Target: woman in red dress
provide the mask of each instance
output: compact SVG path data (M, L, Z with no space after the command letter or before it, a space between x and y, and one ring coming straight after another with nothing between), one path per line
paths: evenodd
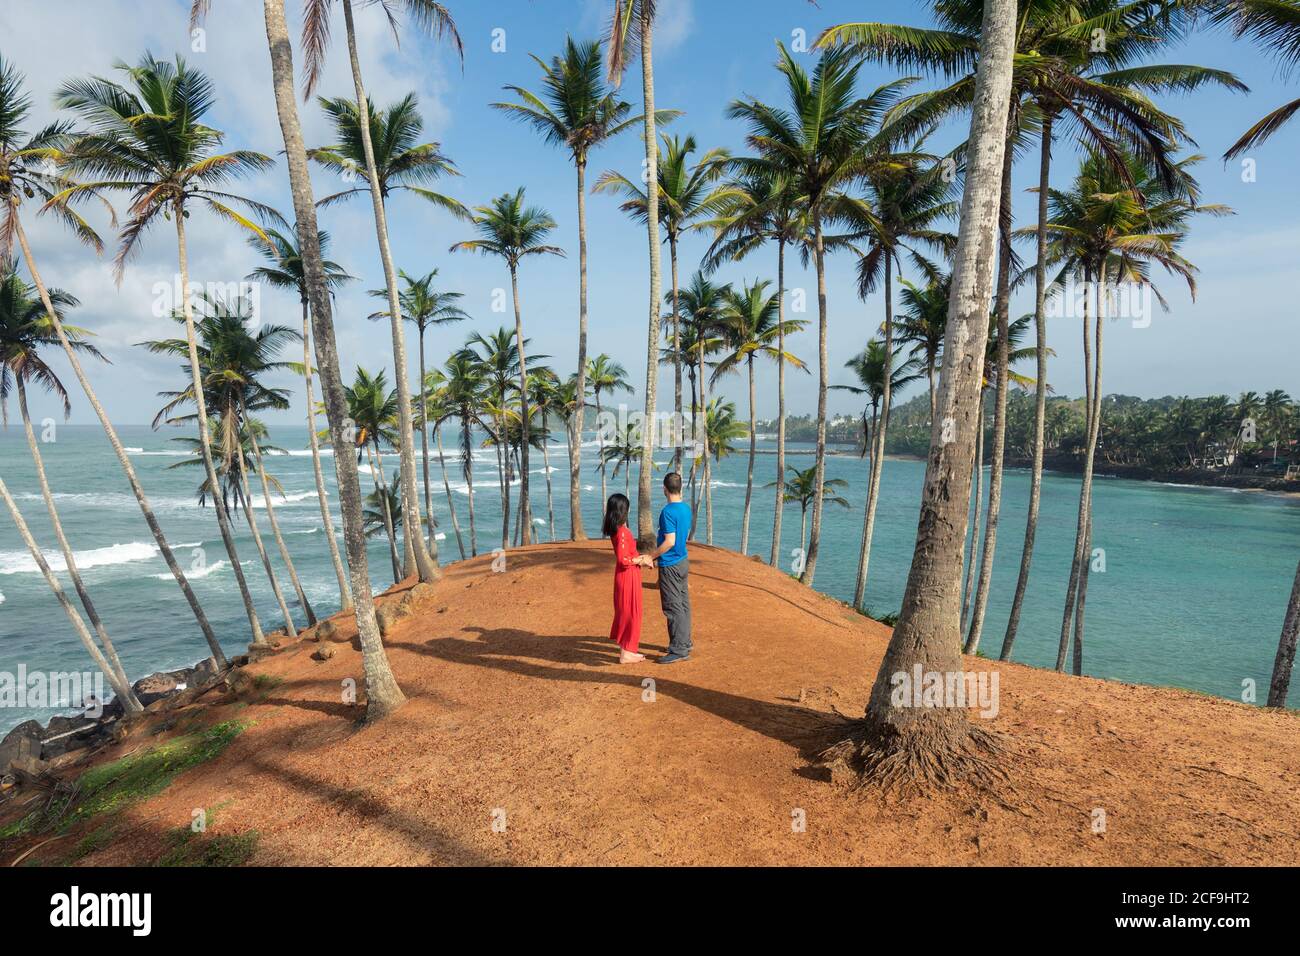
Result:
M619 664L641 662L645 657L638 652L642 613L642 586L640 568L650 565L650 558L638 555L635 538L627 527L627 518L631 502L625 495L616 493L609 497L603 524L603 534L612 540L616 559L614 581L614 616L609 636L620 646Z

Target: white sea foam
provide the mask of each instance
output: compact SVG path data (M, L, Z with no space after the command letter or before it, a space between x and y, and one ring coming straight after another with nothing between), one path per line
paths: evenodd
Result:
M199 568L186 567L182 569L187 579L193 580L204 578L228 566L228 562L223 559ZM151 575L154 579L169 581L174 578L170 572ZM248 561L241 561L241 566L248 564Z
M278 507L310 499L316 499L318 494L314 491L307 492L293 492L282 495L273 492L272 503ZM253 495L250 502L254 508L265 509L267 500L261 495Z
M146 542L130 542L124 544L120 543L105 547L74 552L74 558L79 571L100 566L109 566L150 559L159 553L156 546ZM0 551L0 575L27 573L39 573L40 569L31 554L25 551ZM66 571L66 564L59 551L44 551L44 557L53 571ZM194 545L181 545L177 547L189 547Z

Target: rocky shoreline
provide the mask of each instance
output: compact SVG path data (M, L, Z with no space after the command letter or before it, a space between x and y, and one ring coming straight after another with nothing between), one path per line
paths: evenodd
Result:
M0 741L0 792L8 791L19 784L29 783L80 759L88 753L124 739L130 722L120 701L110 698L96 718L86 715L55 715L43 726L38 720L26 720L10 730ZM234 691L251 680L242 668L276 650L286 638L282 632L269 633L267 645L249 645L248 652L232 658L228 669L220 670L211 656L190 667L153 673L133 682L132 687L147 716L182 707L219 688ZM432 596L432 585L416 584L397 599L386 592L376 611L381 634L386 633L394 623L411 614L416 603ZM318 644L312 659L323 663L334 656L335 649L331 642L339 627L331 618L300 632L300 638Z

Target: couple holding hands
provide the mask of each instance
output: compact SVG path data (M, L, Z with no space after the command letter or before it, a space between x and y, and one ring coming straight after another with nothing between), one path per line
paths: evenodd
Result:
M636 663L646 659L638 650L642 618L641 567L657 567L662 611L666 619L669 638L668 652L654 661L659 664L670 664L688 659L691 649L691 609L688 582L689 567L687 541L692 525L692 510L682 499L682 479L678 472L670 472L664 477L663 488L667 503L659 513L657 525L657 546L651 555L639 555L635 537L626 524L631 503L625 495L617 493L609 496L601 532L612 540L615 556L614 593L614 616L609 636L620 646L619 664Z

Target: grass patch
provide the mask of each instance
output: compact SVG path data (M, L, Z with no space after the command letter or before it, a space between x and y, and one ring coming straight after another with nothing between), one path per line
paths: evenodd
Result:
M219 835L204 839L188 828L181 828L168 834L173 845L156 861L156 865L164 867L224 867L241 866L250 860L258 847L260 836L256 829L241 834Z
M879 614L872 608L868 607L861 610L859 613L886 626L893 627L897 623L899 616L898 612Z
M79 780L75 790L62 799L56 799L9 825L0 834L0 839L54 830L65 832L78 823L100 815L116 813L137 802L161 793L184 771L215 758L246 728L247 724L236 721L226 721L201 730L182 735L144 751L89 769Z
M285 683L285 678L279 676L266 674L258 674L253 677L253 685L256 690L261 691L268 691L277 687Z

